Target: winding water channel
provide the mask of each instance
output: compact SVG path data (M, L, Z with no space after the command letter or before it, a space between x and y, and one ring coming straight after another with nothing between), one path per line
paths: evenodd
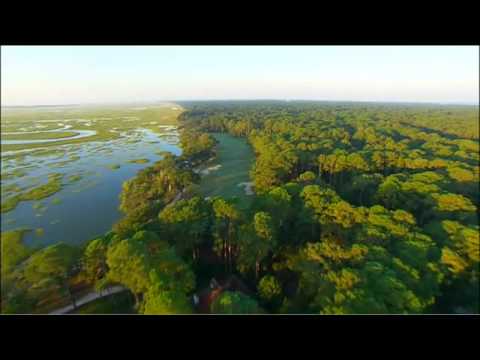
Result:
M78 139L87 137L95 135L98 132L94 130L69 130L78 134L72 136L53 139L48 139L26 140L1 140L1 144L5 145L25 144L48 143L69 140ZM26 135L31 134L46 133L50 133L61 132L69 127L64 127L66 128L47 131L23 132L12 132L8 133L8 132L3 133L4 135L17 134L24 134Z
M64 242L78 244L102 234L111 229L112 225L119 220L122 215L118 210L120 194L123 182L135 176L138 171L161 159L161 152L166 151L178 155L182 152L178 144L178 133L170 126L166 134L157 134L147 129L138 129L115 140L99 142L94 141L76 144L62 145L44 150L44 155L34 151L22 151L20 157L16 151L13 156L8 157L6 153L2 153L2 202L4 197L3 191L13 184L25 190L48 182L48 174L57 173L63 174L62 189L50 197L37 201L21 201L15 209L1 214L1 229L5 231L23 228L35 230L42 229L39 234L34 231L26 233L25 240L26 245L42 246L59 242ZM148 163L130 163L136 159L147 159ZM8 177L13 171L20 172L21 176ZM76 181L70 180L72 175L80 177Z

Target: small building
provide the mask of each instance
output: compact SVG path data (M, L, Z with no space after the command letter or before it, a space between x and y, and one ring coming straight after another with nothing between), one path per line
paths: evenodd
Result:
M194 307L198 313L206 314L210 313L212 303L225 291L236 291L241 292L248 296L252 297L254 295L246 286L241 279L234 275L230 275L225 281L218 281L214 278L212 278L209 284L209 287L204 289L197 294L193 294L193 303Z

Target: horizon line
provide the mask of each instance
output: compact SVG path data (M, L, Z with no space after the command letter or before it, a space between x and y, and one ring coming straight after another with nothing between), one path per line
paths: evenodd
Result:
M420 101L398 100L328 100L304 98L237 98L233 99L225 98L220 99L192 99L148 100L120 101L81 102L80 103L54 104L56 103L48 104L18 105L1 105L1 108L23 108L46 107L69 107L95 105L105 105L138 104L142 103L146 104L159 103L192 102L202 102L241 101L269 101L292 102L313 102L336 103L363 103L400 104L451 105L474 106L479 106L479 103L468 101Z

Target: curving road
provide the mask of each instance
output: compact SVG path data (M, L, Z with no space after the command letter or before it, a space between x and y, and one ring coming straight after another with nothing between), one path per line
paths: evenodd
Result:
M127 289L121 286L114 286L104 290L100 293L96 292L92 292L80 298L75 301L76 307L73 306L73 304L60 308L49 313L52 315L67 314L83 305L91 302L100 298L106 297L120 292L126 291Z

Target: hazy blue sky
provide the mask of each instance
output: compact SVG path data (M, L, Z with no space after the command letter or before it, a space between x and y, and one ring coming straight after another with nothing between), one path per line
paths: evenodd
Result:
M315 46L251 46L247 47L205 46L152 46L32 47L1 46L1 105L61 104L72 103L195 99L251 99L255 98L381 101L458 102L479 103L479 48L475 46L466 47L400 46L389 47Z

